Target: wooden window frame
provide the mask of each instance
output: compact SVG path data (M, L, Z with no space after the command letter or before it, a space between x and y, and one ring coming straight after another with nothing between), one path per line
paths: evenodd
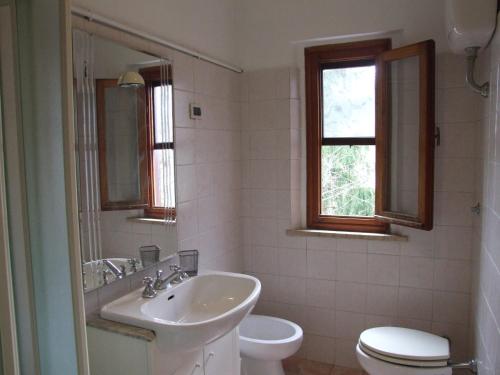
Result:
M379 193L376 197L376 204L375 217L382 221L430 231L433 227L434 169L435 129L435 44L433 40L427 40L418 43L383 52L377 58L376 64L377 70L377 101L383 105L377 106L376 117L377 126L376 131L377 143L376 156L377 164L376 189ZM418 185L418 200L417 215L412 215L389 210L390 169L391 109L390 69L386 66L389 63L410 57L418 57L419 61L419 139L418 148L419 152Z
M308 228L341 231L387 233L389 225L373 217L338 216L326 215L321 215L321 148L323 144L322 103L322 72L324 68L339 66L349 67L375 65L377 56L381 53L391 49L391 39L377 39L365 41L305 48L306 105L307 139L307 224ZM367 143L376 145L376 138L344 138L331 143L352 145ZM375 108L378 105L374 86Z
M152 101L151 93L154 87L160 86L165 79L168 85L172 85L172 70L169 64L166 77L162 77L160 66L152 67L141 69L139 72L144 79L146 84L145 91L146 122L147 136L147 161L148 165L147 169L148 189L148 206L143 210L146 217L157 219L164 219L166 215L171 218L176 218L176 211L175 207L156 207L153 205L155 192L154 187L154 177L153 154L154 150L163 149L175 149L175 142L155 142L154 125L153 100Z
M108 184L108 168L106 154L106 134L107 130L106 123L105 98L105 92L107 88L118 87L117 79L96 79L96 113L98 146L99 168L99 183L101 207L102 211L121 210L140 209L148 207L148 184L147 163L145 159L140 157L146 153L146 125L144 119L144 95L138 91L137 108L139 113L138 118L138 153L140 160L139 168L140 186L140 196L137 200L121 201L112 201L109 199Z

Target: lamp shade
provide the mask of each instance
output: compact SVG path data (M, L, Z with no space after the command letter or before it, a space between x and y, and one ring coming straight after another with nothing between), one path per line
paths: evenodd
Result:
M118 86L123 87L142 87L146 84L143 78L139 73L133 71L129 71L124 73L119 77L118 82Z

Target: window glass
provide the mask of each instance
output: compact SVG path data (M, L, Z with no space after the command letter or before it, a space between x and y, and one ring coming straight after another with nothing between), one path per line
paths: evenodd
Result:
M375 65L370 66L324 69L322 74L323 110L323 137L327 138L342 137L375 137Z
M173 142L173 135L172 126L173 122L172 117L172 85L162 85L160 86L155 86L153 94L154 102L154 121L155 127L154 131L155 139L155 143Z
M153 172L154 184L153 207L175 207L175 191L173 171L174 171L174 149L157 149L153 151Z
M346 216L374 216L375 194L375 146L371 145L361 145L359 146L322 146L321 153L321 214L325 215Z

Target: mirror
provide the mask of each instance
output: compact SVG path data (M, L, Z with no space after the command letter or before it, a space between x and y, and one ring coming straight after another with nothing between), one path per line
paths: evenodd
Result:
M434 93L435 89L434 74L435 47L434 41L430 40L384 52L377 57L377 101L382 104L377 107L377 133L376 137L377 147L377 164L376 168L377 190L380 194L376 197L376 217L383 221L428 230L432 229L433 219L434 144L435 140L434 105Z
M147 207L147 155L145 111L145 105L144 90L140 88L120 87L117 79L110 79L96 78L96 105L99 153L99 167L101 206L102 210L142 208Z
M89 291L149 267L177 252L177 239L175 215L175 191L172 70L167 59L140 52L101 37L79 30L73 30L73 61L78 193L80 220L80 237L85 291Z

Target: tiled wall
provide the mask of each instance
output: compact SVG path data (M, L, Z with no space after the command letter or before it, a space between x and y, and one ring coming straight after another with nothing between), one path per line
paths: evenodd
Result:
M383 324L392 324L418 328L451 337L454 358L461 359L468 355L468 338L473 214L470 209L474 204L474 181L480 98L465 87L463 58L440 54L438 60L437 119L442 139L436 155L435 226L431 232L394 228L410 237L408 242L398 242L290 236L284 230L298 224L296 203L300 201L300 168L303 163L300 144L304 137L304 126L298 110L297 74L294 70L278 69L244 74L242 114L242 227L245 258L245 271L259 277L263 285L263 291L256 311L291 319L301 324L305 331L305 340L300 354L310 359L351 367L358 367L354 352L356 340L363 329Z
M166 254L171 254L177 251L177 237L175 225L152 224L148 223L131 221L127 218L141 216L143 215L142 210L118 210L116 211L101 211L100 215L101 219L101 234L103 253L103 257L128 257L139 258L139 247L147 245L158 245L162 251L162 257Z
M240 243L240 142L240 78L238 74L205 62L177 53L174 60L174 104L177 176L177 220L179 249L200 249L200 267L221 270L241 271L243 267L243 258ZM202 120L189 119L189 105L192 101L202 106Z
M483 76L477 79L482 82L489 79L490 85L490 95L488 99L483 99L482 130L484 148L476 164L477 174L477 186L478 199L482 204L481 218L475 222L474 231L474 266L472 322L474 351L476 356L479 360L479 374L484 375L500 374L500 204L500 137L500 116L498 84L500 67L500 36L498 30L488 50L482 53L481 60L481 65Z

